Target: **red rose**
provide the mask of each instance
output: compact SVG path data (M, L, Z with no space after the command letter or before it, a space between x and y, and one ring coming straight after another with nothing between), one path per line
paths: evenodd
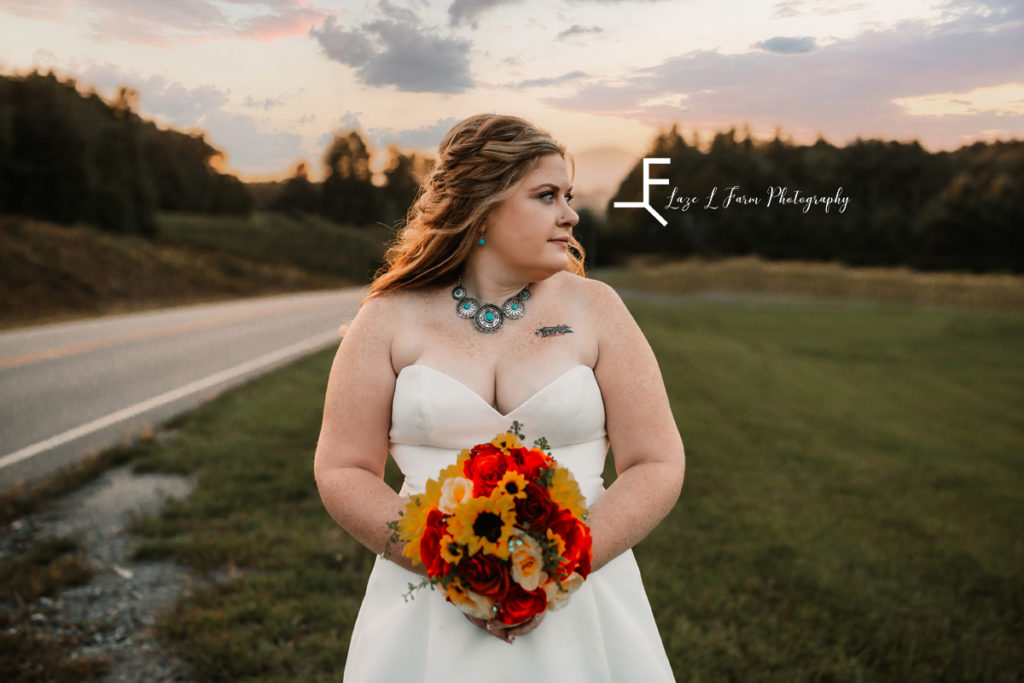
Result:
M487 596L497 601L504 600L511 583L506 563L493 556L480 552L460 562L458 572L470 589L479 594Z
M559 509L549 523L549 528L561 537L565 543L565 562L561 563L560 570L567 576L573 571L578 571L577 567L582 556L589 553L591 542L589 530L586 526L582 524L566 509ZM589 557L586 568L589 573Z
M483 444L473 448L470 456L464 463L463 470L466 477L474 482L473 497L489 496L511 465L510 458L492 444Z
M525 487L526 497L515 500L517 525L528 531L534 532L546 530L549 520L558 509L557 505L553 502L547 489L531 482Z
M472 447L470 453L471 458L481 454L498 454L502 453L501 449L497 446L490 442L479 444Z
M588 527L584 527L585 537L581 546L577 567L575 571L579 573L582 577L586 578L591 571L592 553L592 537Z
M512 457L517 470L524 475L528 481L533 482L539 475L542 468L546 467L550 464L551 460L548 456L538 449L534 449L519 448L511 451Z
M541 587L533 591L525 591L519 584L512 582L507 595L500 605L499 617L503 623L510 625L520 624L530 619L545 610L547 605L547 598L545 590Z
M449 568L448 563L441 557L440 550L441 540L445 534L445 515L435 508L428 515L425 530L420 543L420 556L430 577L446 574Z

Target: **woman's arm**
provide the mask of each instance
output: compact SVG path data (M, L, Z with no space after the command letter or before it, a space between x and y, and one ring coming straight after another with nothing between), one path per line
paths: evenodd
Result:
M314 462L315 476L322 501L332 518L351 535L376 554L383 551L392 533L387 522L398 519L406 501L383 482L396 377L389 357L394 321L402 318L395 309L396 302L379 297L366 301L348 327L332 366L326 393L323 421ZM497 620L485 621L465 616L475 625L492 636L511 643L515 637L535 629L542 619L511 627ZM389 548L388 559L413 572L427 576L424 564L413 567L410 560L402 554L401 543L395 543Z
M682 440L672 413L658 363L648 342L618 294L606 283L590 280L590 305L598 331L598 357L594 372L602 393L606 415L606 428L615 460L617 479L591 508L590 522L593 541L593 570L599 568L646 537L669 512L679 498L685 474L685 455Z
M365 302L348 328L333 362L326 393L322 426L315 455L314 470L321 499L332 518L346 531L374 553L382 553L392 532L386 524L398 518L405 501L382 480L387 456L392 403L396 379L390 357L395 302L382 297L376 297ZM387 557L407 569L426 575L423 565L413 568L408 558L402 556L400 544L392 544Z

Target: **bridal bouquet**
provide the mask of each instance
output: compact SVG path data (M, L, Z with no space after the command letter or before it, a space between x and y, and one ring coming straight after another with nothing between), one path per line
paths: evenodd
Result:
M558 610L591 572L591 541L585 500L573 475L543 450L548 448L545 438L536 439L534 448L523 448L519 423L515 421L507 433L499 434L491 442L478 444L460 452L457 462L441 471L437 480L428 480L423 494L411 496L399 519L388 524L393 529L392 541L404 543L402 552L416 565L423 563L430 577L417 586L410 583L410 595L415 588L439 586L448 599L469 616L487 620L496 618L509 625L523 623L547 609Z

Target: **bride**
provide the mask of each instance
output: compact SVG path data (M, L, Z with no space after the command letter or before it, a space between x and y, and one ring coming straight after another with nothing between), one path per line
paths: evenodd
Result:
M684 450L655 356L644 336L614 289L583 274L582 249L572 234L579 217L571 207L571 180L564 147L528 122L515 117L487 114L470 117L454 126L440 143L438 162L424 181L409 218L345 334L331 369L315 462L316 483L327 511L340 526L375 553L382 554L404 503L457 457L458 452L521 423L526 445L544 435L551 454L572 472L588 502L593 543L592 573L564 607L515 626L468 617L435 590L421 590L408 602L402 596L426 574L397 551L377 557L353 630L345 671L345 681L672 681L673 676L631 548L662 520L677 501L684 478ZM406 478L398 495L382 481L389 451ZM618 477L606 490L601 477L610 444Z

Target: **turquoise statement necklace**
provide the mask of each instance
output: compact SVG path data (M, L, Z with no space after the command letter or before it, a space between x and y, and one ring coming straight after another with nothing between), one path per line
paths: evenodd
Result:
M456 311L461 318L472 318L477 330L484 333L496 333L502 326L505 318L518 319L524 316L526 308L525 303L531 296L528 283L519 293L505 300L500 308L493 304L480 304L477 299L470 297L466 289L461 285L461 276L458 283L452 291L452 297L457 300Z

